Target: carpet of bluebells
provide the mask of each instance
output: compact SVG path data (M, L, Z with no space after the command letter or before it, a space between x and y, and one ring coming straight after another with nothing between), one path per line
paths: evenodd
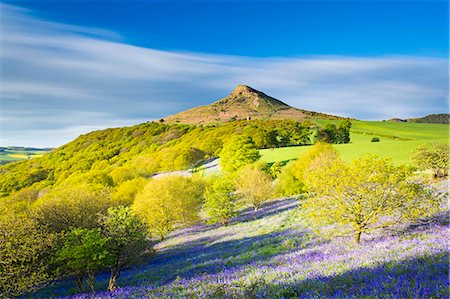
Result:
M37 292L31 297L104 298L449 298L448 264L449 260L449 246L448 213L438 215L426 224L405 225L371 235L363 235L361 246L354 244L351 238L340 238L325 240L309 232L302 221L298 201L285 199L267 203L260 211L245 210L226 227L199 225L174 232L164 241L156 245L156 255L145 263L125 270L119 280L120 288L114 292L104 292L77 294L72 280L61 281ZM108 277L108 272L97 276L97 287L105 289Z

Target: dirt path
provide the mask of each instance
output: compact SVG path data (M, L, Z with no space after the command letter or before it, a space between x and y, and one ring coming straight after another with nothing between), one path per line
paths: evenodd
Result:
M159 178L167 176L179 175L184 176L189 176L193 174L194 173L199 173L197 172L203 173L206 175L210 175L215 173L220 172L221 168L220 167L220 158L216 158L216 159L211 160L197 168L194 168L186 170L182 170L165 172L161 172L156 174L151 177L154 178Z

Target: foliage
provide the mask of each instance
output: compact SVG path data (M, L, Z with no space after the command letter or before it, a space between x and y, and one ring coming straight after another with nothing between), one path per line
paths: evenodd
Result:
M307 190L305 183L306 172L311 163L313 163L316 158L322 157L322 159L333 160L338 158L338 155L335 149L328 143L318 142L314 146L310 147L308 151L299 157L297 160L289 162L286 166L281 169L281 173L279 174L275 183L275 190L277 195L284 196L289 196L304 194Z
M102 236L100 228L87 229L85 228L74 228L65 236L62 248L57 252L55 261L60 265L60 271L73 274L76 280L79 290L83 292L84 286L84 277L87 276L87 283L90 290L95 292L94 281L96 272L106 267L110 262L112 257L107 247L108 239Z
M329 123L324 125L323 128L319 128L317 131L316 137L318 141L337 144L349 143L350 139L350 130L352 123L348 120L342 120L337 127L335 124Z
M243 166L254 162L260 158L260 154L256 149L253 141L251 137L247 136L237 136L237 137L230 139L224 146L220 154L221 159L220 162L223 170L227 172L232 172L237 170Z
M114 205L131 205L133 202L137 194L143 189L147 182L147 180L141 177L133 179L124 182L114 189L113 194L112 192L111 199Z
M411 159L415 165L416 165L421 169L430 169L433 171L434 177L446 177L448 174L449 164L450 148L447 144L441 143L430 143L426 144L423 144L417 147L413 152L411 156Z
M227 226L229 220L237 215L237 202L238 198L235 192L231 179L224 177L216 178L211 185L207 187L203 196L204 200L203 208L208 216L211 217L209 221L211 223L216 223L218 222L222 225Z
M119 185L125 181L140 177L149 177L158 172L184 169L188 168L204 158L220 155L223 145L236 136L244 135L253 136L256 148L271 148L281 146L309 144L314 125L309 122L302 123L290 120L256 120L252 121L239 121L217 125L191 125L169 124L158 122L150 122L130 127L101 130L82 135L71 142L40 157L20 162L14 162L0 167L0 196L6 196L23 188L32 187L40 189L67 184L98 184L111 187Z
M273 182L270 176L261 170L248 165L248 166L242 168L238 173L235 183L238 191L255 210L259 209L263 203L272 198L274 194Z
M113 204L110 199L112 191L108 188L96 189L88 185L84 184L83 185L67 186L62 186L53 190L38 200L34 205L36 216L39 222L43 224L53 231L61 231L66 230L72 227L93 228L98 226L98 214L104 212Z
M37 298L63 297L67 296L79 298L214 298L360 298L449 298L448 261L448 225L439 222L406 224L394 227L388 231L379 231L367 236L363 244L356 246L345 238L338 238L325 242L321 237L314 235L299 217L299 202L295 200L279 200L268 203L258 211L245 211L226 227L221 226L213 227L200 224L173 234L163 243L157 256L141 265L124 269L122 286L114 292L97 292L93 294L76 294L69 288L73 281L61 280L28 296ZM107 283L108 276L102 275L97 278L103 284Z
M49 266L49 260L53 252L52 248L55 244L57 239L57 235L47 231L41 227L34 219L23 213L18 213L3 210L0 215L0 293L6 297L18 295L25 292L29 292L33 288L37 286L48 282L51 278Z
M199 220L198 214L201 203L201 197L203 193L203 186L197 182L190 178L179 176L168 176L152 180L147 184L142 192L137 196L133 205L133 209L148 227L151 233L159 236L161 240L171 231L178 227L185 226L194 223Z
M305 178L310 194L302 206L306 211L305 216L310 223L318 228L320 233L334 235L345 235L350 233L354 234L355 242L360 243L361 233L368 233L376 229L388 226L403 220L420 218L437 213L440 203L434 191L420 182L410 179L411 171L404 167L395 167L388 159L379 159L373 156L368 156L355 160L350 165L335 159L332 163L318 159L309 167L308 174Z
M111 291L117 288L117 279L120 275L122 268L138 257L144 252L149 249L149 245L147 239L146 229L140 220L129 207L120 206L109 208L106 215L102 216L100 220L103 235L108 238L107 248L108 252L111 257L108 265L111 270L111 275L109 280L108 289Z

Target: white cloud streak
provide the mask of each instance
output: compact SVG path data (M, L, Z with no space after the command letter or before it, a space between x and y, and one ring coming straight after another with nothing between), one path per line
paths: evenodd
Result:
M226 95L238 84L247 84L298 108L364 119L385 119L393 117L414 117L447 111L448 75L447 59L427 57L358 57L326 56L287 58L257 58L195 53L169 52L133 46L120 42L120 35L103 30L73 26L41 20L33 16L32 12L9 5L0 4L2 13L0 39L1 73L1 129L3 145L56 146L69 141L80 134L95 129L133 124L163 117L194 106L207 104Z

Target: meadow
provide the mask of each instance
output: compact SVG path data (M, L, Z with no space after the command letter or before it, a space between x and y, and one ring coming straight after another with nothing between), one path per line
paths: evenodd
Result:
M166 239L155 246L156 255L145 263L126 270L119 280L120 288L113 292L104 292L77 294L72 280L61 281L34 294L29 297L108 298L448 298L448 249L449 235L447 214L438 215L425 224L414 224L399 226L387 231L364 236L361 245L357 245L346 238L327 240L311 233L303 221L298 200L280 199L266 204L258 211L246 209L226 227L200 224L171 233ZM103 288L107 284L108 272L97 276L97 286Z
M15 161L22 160L44 156L42 155L46 153L50 150L31 149L29 149L23 148L25 149L9 148L2 148L2 150L0 150L0 165Z
M407 123L397 122L368 121L352 121L350 143L346 144L337 144L333 146L339 151L342 160L350 161L358 157L368 154L374 154L380 157L387 158L391 158L394 164L411 164L410 157L412 151L421 144L431 142L440 142L449 143L449 125L440 124ZM293 146L282 148L260 150L262 156L261 160L265 162L270 163L295 159L308 150L309 146ZM322 124L334 121L324 120L317 120L315 121ZM371 142L373 137L378 137L380 142Z

